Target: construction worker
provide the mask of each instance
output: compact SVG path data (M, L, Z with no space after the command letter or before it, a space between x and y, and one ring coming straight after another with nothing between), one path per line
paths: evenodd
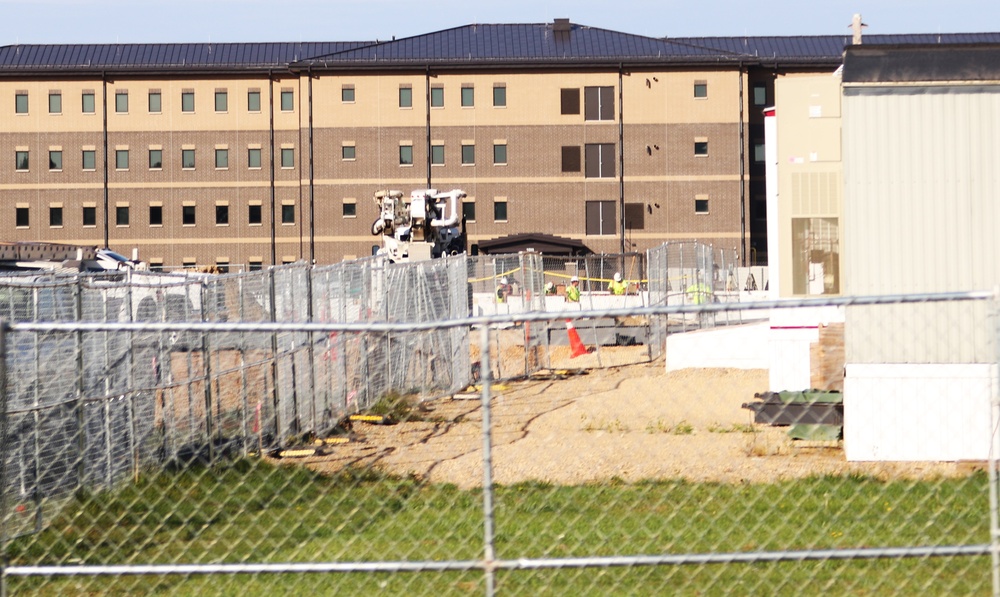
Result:
M700 305L713 302L713 292L711 286L703 282L698 282L687 287L686 292L689 300L696 305Z
M620 272L616 272L613 277L613 279L608 286L608 290L615 295L626 295L627 283L623 282L622 276Z
M579 302L580 300L579 278L576 275L570 278L570 283L565 292L565 300L568 302Z
M497 287L496 292L497 303L506 303L508 298L512 291L512 289L506 276L501 278L500 283Z

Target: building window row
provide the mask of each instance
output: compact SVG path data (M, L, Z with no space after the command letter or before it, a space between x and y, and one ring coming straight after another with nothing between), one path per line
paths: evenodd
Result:
M461 108L473 108L476 104L476 89L474 84L470 83L461 83L459 100ZM430 107L435 108L445 108L445 86L440 84L432 84L429 95ZM506 83L494 83L492 97L492 105L496 108L503 108L507 106ZM413 108L413 88L409 85L401 85L399 89L398 104L400 108ZM344 103L355 102L354 89L351 85L350 92L350 100L343 98Z
M462 142L460 152L460 163L464 166L476 165L476 148L473 142ZM414 162L413 144L409 141L402 141L399 147L399 165L404 166L412 166ZM445 144L432 141L430 149L431 166L445 166ZM493 143L493 165L506 165L508 158L506 139ZM344 159L355 159L356 154L354 146L344 146L343 151ZM350 157L348 158L348 149Z
M115 226L126 227L131 226L131 205L126 202L120 202L115 206L114 217ZM181 205L180 222L182 226L195 226L197 222L197 208L194 202L185 202ZM164 208L161 202L153 202L148 207L148 221L150 227L160 227L164 225ZM230 226L230 207L228 202L219 202L214 206L215 226ZM64 204L54 203L49 205L49 227L58 228L64 226ZM97 227L97 205L83 205L80 210L82 227ZM20 228L30 228L30 207L19 203L15 208L15 227ZM296 221L296 208L294 202L285 202L280 207L280 223L286 225L294 225ZM263 223L262 204L254 203L247 206L247 225L259 225ZM344 216L355 215L354 213L348 214L347 206L355 204L345 202Z
M597 144L587 144L583 146L583 162L581 158L581 146L562 146L561 151L561 170L565 173L580 172L583 166L585 178L613 178L615 174L616 155L614 143L601 143Z
M116 170L129 170L131 162L130 157L130 149L126 147L119 147L114 150L114 164ZM230 167L230 150L226 147L216 147L213 152L215 169L224 170ZM15 152L15 171L25 172L30 170L30 149L18 148ZM157 147L148 148L148 169L159 170L163 168L163 150ZM187 170L196 169L196 148L182 148L181 153L181 168ZM81 149L81 170L96 170L96 149ZM48 162L50 171L63 171L63 149L49 149ZM284 169L290 169L295 167L294 147L281 147L280 152L280 166ZM261 148L247 148L247 169L261 169Z
M157 89L150 89L147 94L147 111L152 114L159 114L163 112L163 93ZM119 89L114 91L114 112L121 114L129 114L129 90ZM180 95L180 104L181 112L194 114L196 107L195 91L191 89L183 89ZM227 89L217 89L214 93L214 112L225 113L229 111L229 94ZM63 114L63 100L61 91L53 90L48 93L48 114ZM95 90L84 90L81 95L81 112L85 114L96 114ZM284 112L292 112L295 108L294 90L282 89L279 95L280 110ZM29 95L27 91L15 91L15 114L29 114ZM258 88L247 91L247 112L261 112L261 92ZM353 98L353 86L350 91Z

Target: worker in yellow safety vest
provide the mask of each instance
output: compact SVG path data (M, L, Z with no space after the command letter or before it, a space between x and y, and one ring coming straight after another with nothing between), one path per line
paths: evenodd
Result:
M565 300L568 302L579 302L581 294L579 287L579 279L576 275L570 278L570 285L566 288L565 295Z
M627 283L623 282L621 272L616 272L613 277L613 279L608 286L608 290L615 295L626 295Z
M698 282L687 287L686 292L689 300L696 305L700 305L712 302L712 298L713 292L711 287L707 284L703 282Z
M506 276L501 278L500 283L497 287L496 292L497 303L505 303L512 291L511 287Z

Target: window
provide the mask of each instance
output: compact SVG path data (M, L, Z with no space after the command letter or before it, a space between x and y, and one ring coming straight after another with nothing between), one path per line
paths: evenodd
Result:
M121 170L128 170L129 166L129 150L125 149L116 150L116 169Z
M96 106L95 101L95 94L92 92L84 92L82 95L82 113L95 113Z
M507 163L507 144L494 144L493 151L493 158L494 164L499 165Z
M226 259L219 258L216 262L216 266L219 273L225 274L230 272L230 262Z
M761 141L755 141L753 147L753 161L756 163L765 163L765 143Z
M149 205L149 225L158 227L163 225L163 209L161 205Z
M708 141L695 141L694 146L694 156L709 156L708 145Z
M248 112L261 112L261 96L260 91L248 91Z
M149 260L149 270L152 272L163 272L163 264L162 259L153 258Z
M162 97L161 92L157 91L150 91L148 95L148 109L149 113L162 113Z
M83 170L96 170L96 150L82 150L82 166Z
M463 86L461 89L461 107L474 107L474 87L470 86Z
M57 92L49 92L49 114L62 114L62 102L61 93Z
M281 148L281 168L294 168L294 149L290 148Z
M709 201L707 197L700 196L695 198L695 208L694 210L696 214L705 214L709 213Z
M128 113L128 93L125 91L117 91L115 95L115 99L116 113Z
M287 90L283 90L280 94L280 107L281 111L294 111L294 95L293 91Z
M707 82L703 81L695 81L693 91L695 98L707 98Z
M15 226L18 228L28 228L30 224L30 215L28 207L20 206L16 207L15 220Z
M467 144L463 144L461 149L462 155L462 165L475 165L475 145Z
M352 200L345 200L342 206L342 216L346 218L351 218L356 217L356 203Z
M408 166L413 165L413 150L412 145L401 145L399 148L399 164L402 166Z
M625 229L630 230L644 230L644 218L646 210L644 203L625 203L624 208Z
M162 149L149 149L149 168L157 170L162 168Z
M439 87L431 87L431 107L444 107L444 91L443 87L437 86Z
M350 86L346 85L342 87L342 103L355 103L355 90L353 85Z
M401 87L399 90L399 108L412 108L412 88L408 87Z
M253 169L257 169L261 168L261 149L257 148L249 148L248 151L248 168Z
M445 148L443 144L437 144L431 146L431 165L445 165Z
M584 92L585 114L584 112L585 120L592 121L614 120L614 87L604 86L606 87L585 87Z
M29 152L25 150L17 150L16 153L16 171L25 171L29 170Z
M62 206L50 206L49 211L49 226L54 228L58 228L63 226L63 210Z
M561 89L561 114L566 115L574 115L580 113L580 89Z
M215 112L228 112L228 93L225 91L215 91Z
M184 91L181 95L181 106L182 112L186 112L190 113L195 111L195 95L193 91Z
M585 147L585 176L588 178L611 178L615 176L615 144L587 144Z
M562 146L562 172L580 172L581 168L581 152L579 146Z
M182 225L187 226L194 226L196 223L196 209L195 205L187 204L189 205L182 205Z
M82 209L82 227L96 227L96 206L84 206Z
M27 92L20 92L15 94L15 112L19 114L28 114L28 96Z
M474 222L476 219L476 206L474 202L467 201L462 203L462 217L468 222Z
M506 107L507 103L506 98L506 87L502 85L496 85L493 89L493 107Z
M507 204L506 200L496 199L494 202L494 221L501 222L508 220L508 215Z
M792 290L794 294L839 294L839 267L840 261L839 218L792 218Z
M260 204L250 204L248 207L248 224L253 225L260 225L262 222L262 208Z
M292 204L283 204L281 207L281 224L295 224L295 206Z
M216 169L228 169L228 149L222 148L217 148L215 151L215 165Z
M586 235L610 235L615 234L615 201L586 201Z
M116 207L116 225L122 227L126 227L130 225L130 220L129 205L120 205Z
M258 259L249 259L248 262L248 271L252 272L257 271L262 271L262 261Z
M753 106L765 106L767 103L767 90L766 85L762 84L755 84L753 87Z
M351 145L352 146L342 146L342 160L356 160L356 150L355 146Z
M195 149L182 149L182 169L195 169Z
M215 222L217 226L225 226L229 225L229 206L226 204L217 204L215 207Z
M49 150L49 170L57 171L61 171L63 168L62 150Z

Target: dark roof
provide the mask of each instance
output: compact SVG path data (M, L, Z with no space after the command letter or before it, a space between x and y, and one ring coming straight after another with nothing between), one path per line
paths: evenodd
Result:
M884 46L876 48L865 46L856 46L848 49L845 55L842 79L845 84L863 83L948 82L995 82L1000 80L1000 44L945 46L941 45L923 46Z
M585 255L593 252L579 240L541 233L520 233L478 242L478 249L485 254L507 254L531 250L548 255Z

